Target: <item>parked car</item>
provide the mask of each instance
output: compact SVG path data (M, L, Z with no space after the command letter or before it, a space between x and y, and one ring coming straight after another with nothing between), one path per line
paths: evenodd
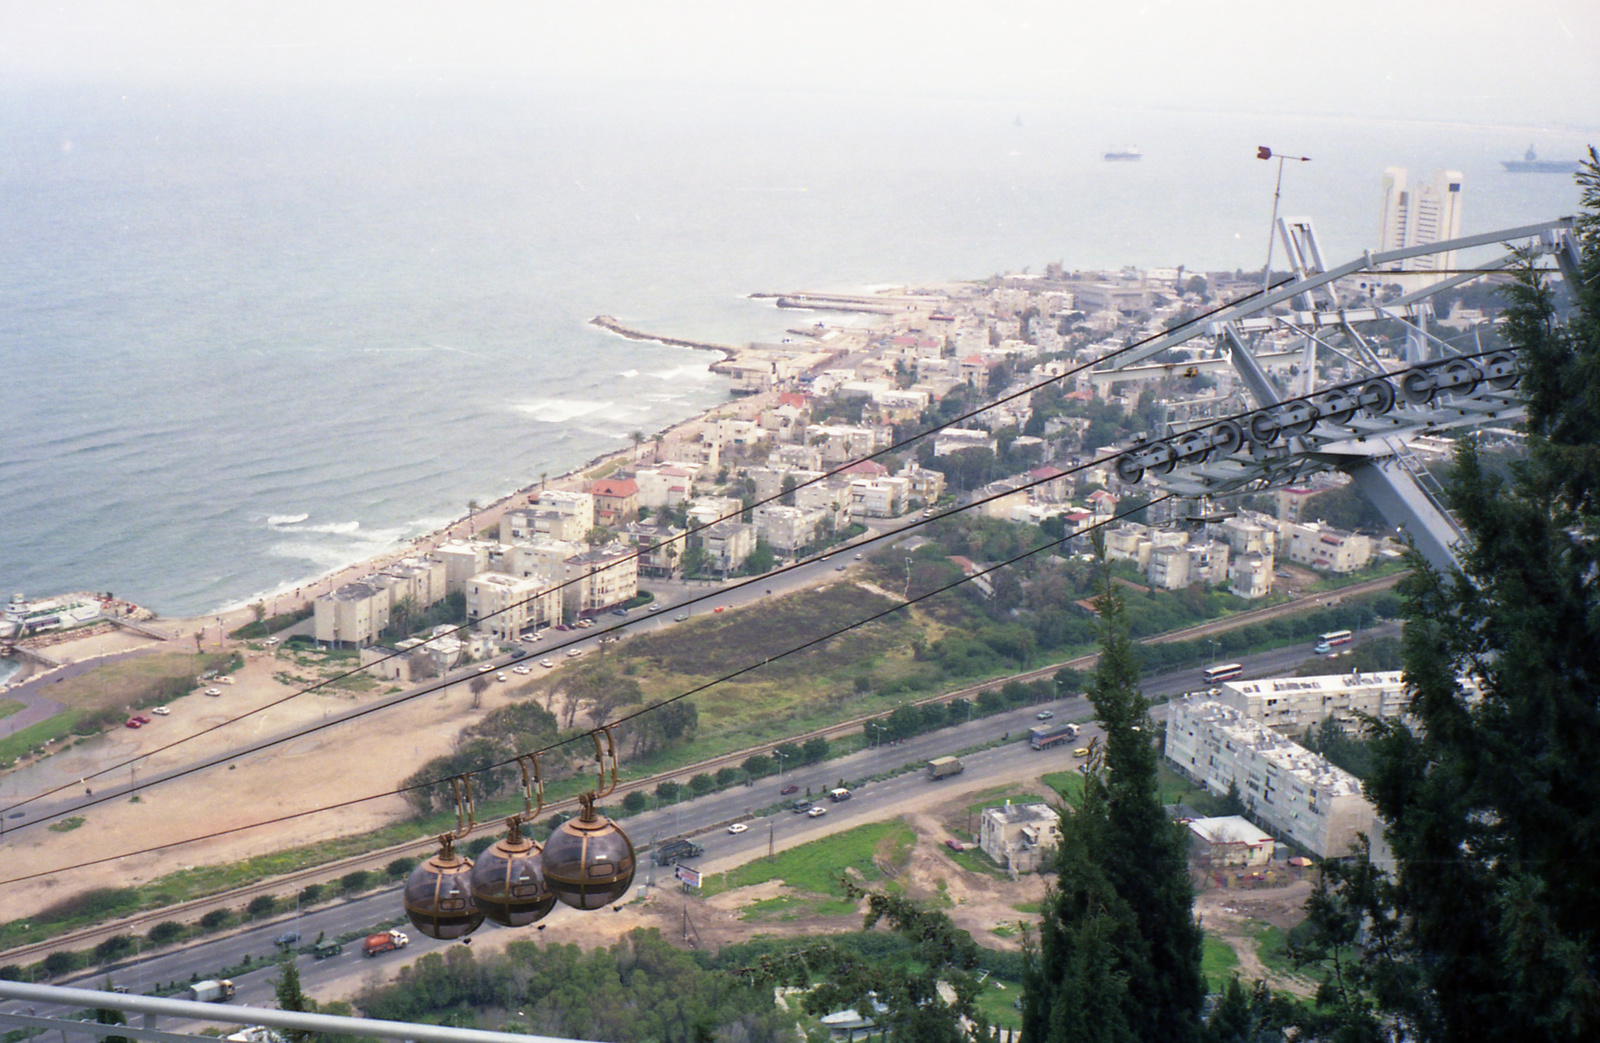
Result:
M620 607L612 610L611 614L620 617L626 617L628 614L628 609Z
M575 658L580 656L584 653L581 649L575 648L571 648L566 653L567 658Z
M169 715L171 711L168 707L163 705L152 708L151 712L160 716L165 716Z
M687 612L681 612L676 614L672 617L674 621L684 621L690 618L689 613Z
M511 655L511 660L518 660L527 656L528 654L527 650L523 649L516 649Z
M553 668L555 664L550 658L545 658L540 661L540 666L547 669Z
M798 784L790 784L781 788L780 795L786 796L798 792L799 788Z
M142 722L136 718L130 718L125 723L125 727L129 729L137 729L142 727Z
M493 670L494 668L493 664L486 663L480 665L476 668L478 673L487 673Z
M215 697L220 697L222 694L221 690L213 687L205 690L205 695Z
M944 842L946 847L953 851L959 852L965 850L965 846L961 841L951 838Z
M842 572L846 571L846 567L843 563L839 565L835 566L835 571Z
M661 611L661 606L657 604L652 604L647 607L647 613L655 613Z
M505 672L500 672L496 674L496 680L500 682L504 682L508 680L508 678Z
M524 665L519 665L512 668L512 672L521 675L527 675L531 673L531 668Z

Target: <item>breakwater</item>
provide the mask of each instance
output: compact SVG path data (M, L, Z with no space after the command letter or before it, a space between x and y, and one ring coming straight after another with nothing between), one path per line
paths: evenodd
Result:
M598 315L590 320L590 324L634 341L653 342L671 346L678 346L721 353L725 360L736 357L742 349L727 345L668 336L639 330L626 326L612 316Z

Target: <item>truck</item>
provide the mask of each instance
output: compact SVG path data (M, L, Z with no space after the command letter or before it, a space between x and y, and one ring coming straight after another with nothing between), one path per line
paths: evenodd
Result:
M364 942L363 950L366 957L373 957L381 953L404 948L409 944L409 938L404 932L392 929L387 931L369 935Z
M964 765L957 756L944 756L932 759L927 764L927 777L931 780L937 780L947 777L960 774L964 771Z
M703 854L703 847L685 838L680 838L663 843L654 853L654 860L657 865L667 865L676 863L680 861L697 857Z
M1029 745L1034 750L1041 750L1067 743L1078 735L1078 726L1070 723L1058 723L1037 726L1029 729Z
M234 983L230 980L205 980L193 983L187 991L187 998L199 1002L221 1002L233 997L235 990Z

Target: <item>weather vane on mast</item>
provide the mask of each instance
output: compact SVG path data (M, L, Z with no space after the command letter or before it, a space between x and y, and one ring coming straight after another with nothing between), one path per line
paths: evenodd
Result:
M1280 198L1284 163L1289 160L1309 162L1311 157L1275 155L1268 146L1258 146L1256 158L1262 160L1278 159L1278 167L1272 217L1269 226L1269 237L1266 263L1264 267L1262 288L1263 292L1269 287L1271 270L1270 265Z

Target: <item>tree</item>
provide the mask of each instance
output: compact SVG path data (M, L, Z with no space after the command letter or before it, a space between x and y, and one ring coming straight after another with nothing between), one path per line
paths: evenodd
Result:
M829 753L829 744L826 737L818 735L808 739L801 745L801 754L803 762L808 765L818 763L826 759Z
M1388 972L1372 982L1371 996L1389 1018L1422 1040L1576 1040L1600 1038L1600 775L1593 768L1600 742L1600 559L1600 412L1594 404L1600 395L1600 157L1593 149L1579 176L1583 203L1574 228L1580 251L1566 322L1561 323L1555 294L1525 255L1508 290L1502 337L1519 353L1529 455L1504 478L1488 471L1469 440L1460 442L1446 500L1466 533L1459 569L1441 576L1414 555L1408 581L1404 658L1415 730L1401 722L1373 722L1374 767L1366 791L1382 817L1395 865L1392 886L1366 915L1397 924L1392 937L1364 952ZM1361 896L1348 885L1334 894L1352 905ZM1413 987L1381 987L1404 981L1404 971L1415 976ZM1476 682L1475 696L1458 682L1464 675Z
M291 1012L316 1012L316 1002L305 995L302 989L297 967L292 955L284 954L278 962L279 975L273 984L279 1009ZM293 1043L307 1043L315 1034L305 1030L282 1030L282 1034Z
M1192 914L1192 886L1187 875L1187 847L1179 827L1166 817L1156 792L1157 753L1148 701L1139 689L1137 659L1120 593L1103 558L1096 604L1102 632L1102 653L1088 693L1105 733L1104 753L1086 765L1083 792L1076 813L1063 813L1057 859L1058 881L1046 898L1037 948L1027 952L1023 1014L1024 1037L1037 1043L1082 1039L1161 1041L1198 1041L1204 986L1200 970L1201 934Z
M475 534L475 514L480 508L480 504L478 500L474 499L469 499L467 504L469 527L469 535Z
M469 690L472 696L471 709L477 709L481 707L483 694L491 686L491 680L487 674L477 674L469 681Z
M277 904L276 896L269 894L265 894L254 897L246 908L247 915L252 919L264 916L269 916L276 912Z
M118 1010L104 1008L100 1008L95 1011L95 1020L97 1024L106 1025L126 1025L127 1021L124 1013ZM106 1035L101 1039L106 1043L131 1043L128 1037L117 1035ZM102 991L113 992L113 983L108 975L105 981Z

